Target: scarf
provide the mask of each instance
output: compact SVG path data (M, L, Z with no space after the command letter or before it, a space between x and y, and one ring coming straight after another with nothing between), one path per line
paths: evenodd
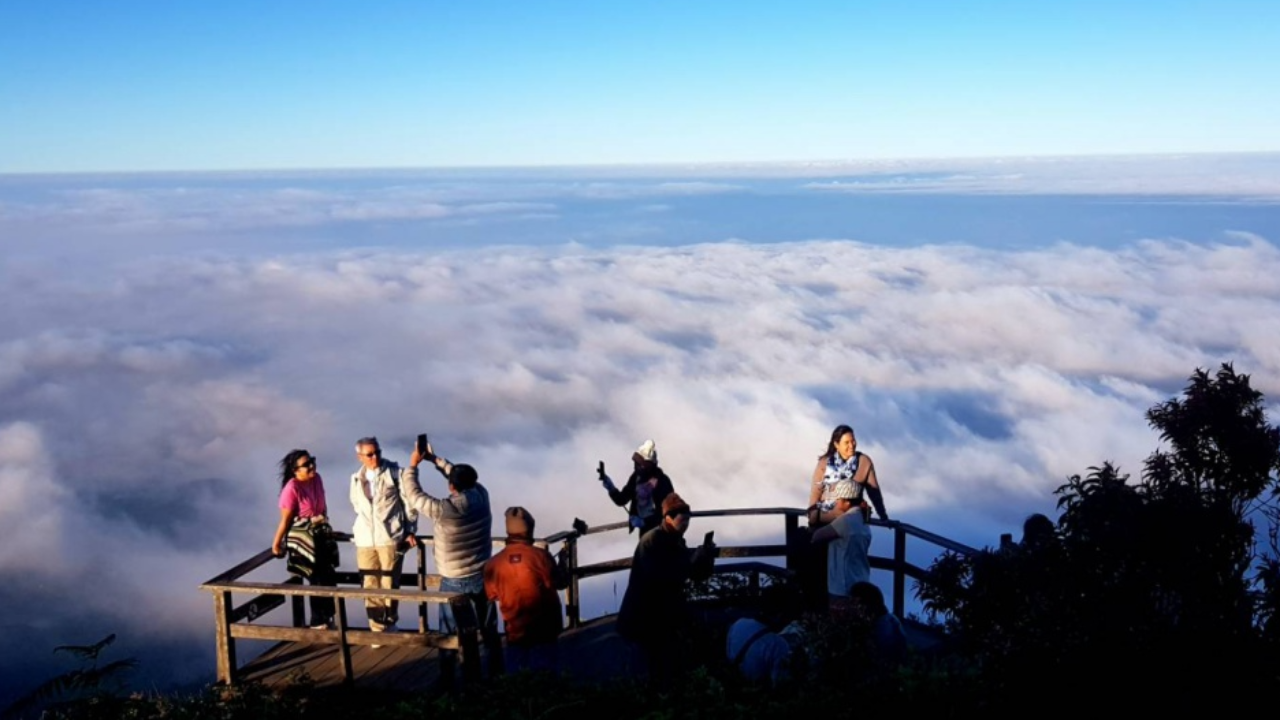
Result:
M827 463L822 481L823 485L822 497L820 503L824 511L828 511L834 508L835 500L830 498L829 494L837 483L846 481L852 483L855 490L855 502L861 495L862 486L855 481L861 454L856 452L847 460L842 459L838 452L833 452Z

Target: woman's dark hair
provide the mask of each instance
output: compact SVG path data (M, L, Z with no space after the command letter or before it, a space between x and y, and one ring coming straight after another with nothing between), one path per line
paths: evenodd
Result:
M836 445L841 438L846 434L854 434L853 429L848 425L843 424L836 427L833 431L827 447L825 451L819 458L830 459L836 451Z
M281 484L282 490L295 476L295 471L298 461L302 459L309 459L312 457L308 451L304 449L294 449L287 454L280 462L281 476Z

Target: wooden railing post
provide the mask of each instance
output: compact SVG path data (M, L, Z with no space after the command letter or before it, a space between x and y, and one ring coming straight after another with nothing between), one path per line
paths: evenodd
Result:
M567 551L570 577L570 583L567 589L566 615L568 628L576 628L580 626L581 611L580 606L580 579L577 573L578 564L577 536L572 536L564 539L565 547Z
M427 586L426 561L425 544L419 541L416 546L417 552L418 570L418 589L425 591ZM419 603L419 633L425 633L428 628L428 608L427 603Z
M231 634L229 615L232 604L231 592L214 592L214 598L216 629L216 656L218 681L227 686L234 686L236 666L235 641Z
M893 590L893 613L900 618L904 617L905 599L906 532L899 524L894 527L894 561Z
M350 649L347 639L347 616L345 598L340 596L336 598L336 621L339 638L341 667L343 671L344 682L350 684L353 680L353 672Z
M797 515L788 514L783 516L785 521L784 532L784 537L787 550L785 561L785 567L794 572L798 571L801 563L801 553L804 549L799 547L798 534L799 527Z
M307 626L305 609L306 605L306 598L300 595L296 595L291 598L292 620L294 627L303 627Z

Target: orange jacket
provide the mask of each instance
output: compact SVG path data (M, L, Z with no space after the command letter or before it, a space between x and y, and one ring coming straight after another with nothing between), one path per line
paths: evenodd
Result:
M534 546L529 538L509 537L505 548L486 563L483 570L485 590L488 597L497 601L505 624L508 643L534 644L554 641L561 631L563 623L561 603L557 590L568 586L569 578L547 550Z

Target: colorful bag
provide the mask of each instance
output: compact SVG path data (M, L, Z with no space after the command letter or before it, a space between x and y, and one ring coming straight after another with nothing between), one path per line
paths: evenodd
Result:
M290 528L285 540L287 551L287 568L289 573L309 578L320 568L336 568L339 563L338 546L330 525L324 520L316 521L309 518L296 520Z

